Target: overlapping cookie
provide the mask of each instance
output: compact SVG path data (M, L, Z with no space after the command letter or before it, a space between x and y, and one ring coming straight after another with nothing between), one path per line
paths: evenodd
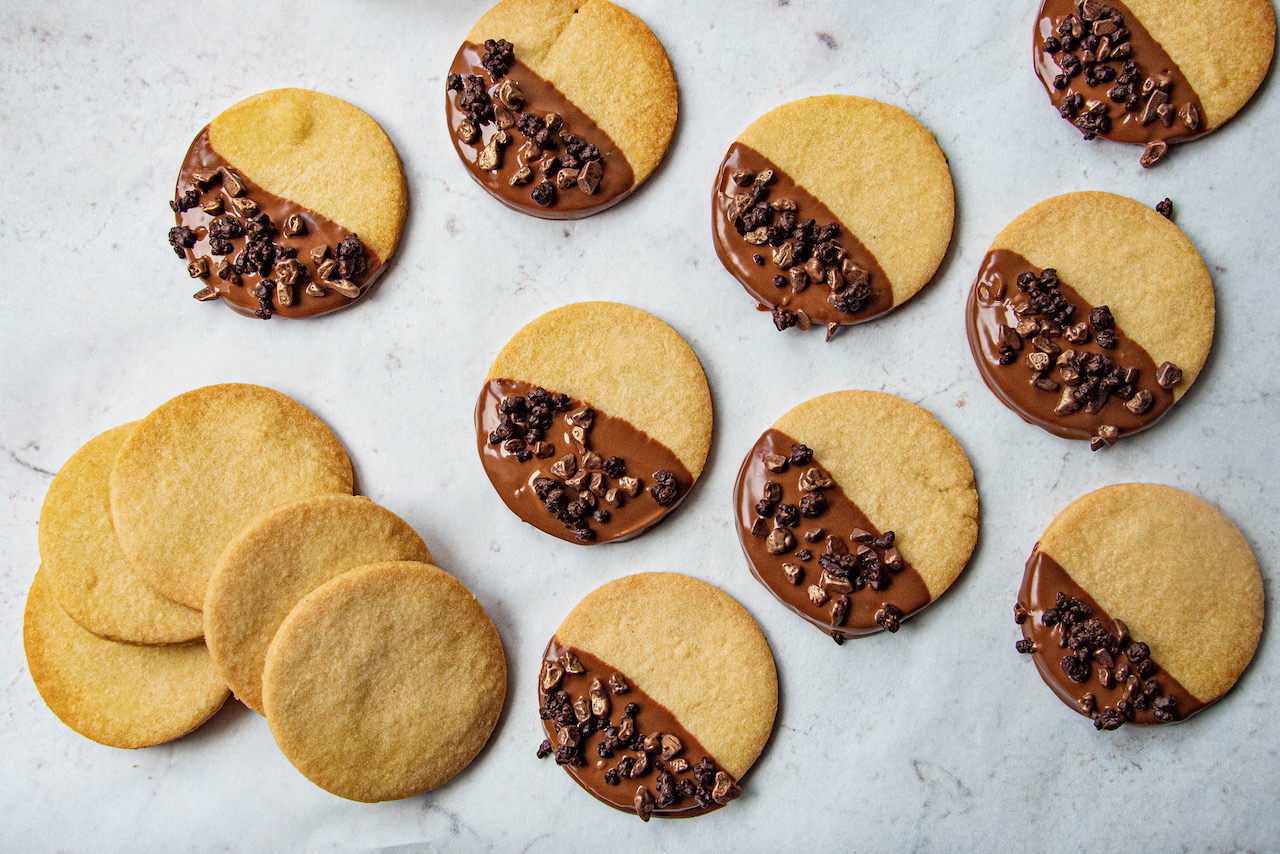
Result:
M262 695L266 716L277 745L293 765L319 787L347 799L370 802L403 798L422 793L451 779L475 758L494 729L505 700L507 675L501 640L484 609L460 581L432 565L395 560L354 568L313 590L289 612L272 641L266 656Z
M639 18L607 0L504 0L482 15L456 56L447 77L446 114L453 144L471 176L494 197L514 210L548 219L575 219L598 213L623 200L651 175L666 153L678 115L678 89L669 59L657 38Z
M902 622L942 595L965 567L978 538L978 498L972 469L960 444L929 412L895 396L879 392L847 391L823 395L791 409L760 437L742 464L735 488L734 502L739 538L752 573L785 605L838 642L882 631L897 632Z
M755 762L771 734L778 701L776 668L766 640L748 613L724 592L696 579L674 573L647 573L618 579L592 592L570 612L547 647L539 680L540 713L548 736L537 752L543 758L552 755L582 787L604 803L643 818L696 816L714 810L740 796L739 782Z
M1090 140L1097 137L1143 145L1142 166L1151 167L1166 155L1171 144L1196 139L1222 126L1248 102L1264 78L1272 60L1276 31L1275 10L1270 0L1066 0L1043 0L1035 25L1033 64L1055 107Z
M169 243L202 287L194 296L201 301L221 300L240 313L268 319L273 316L308 317L343 308L368 293L397 248L407 209L407 187L398 154L382 128L363 111L333 96L305 89L278 89L252 96L222 112L193 141L179 174L173 202L178 224L169 231Z
M947 159L931 133L901 108L855 96L828 95L801 99L780 106L755 121L735 140L718 171L713 202L713 236L718 257L780 330L826 326L828 340L839 326L872 320L908 300L933 277L950 244L954 215L954 192Z
M702 471L711 442L712 418L710 391L696 354L672 327L644 311L616 303L589 302L569 305L544 314L521 329L500 352L490 370L476 407L477 444L487 476L508 507L525 521L554 536L582 545L624 539L640 534L679 506Z
M1258 564L1243 535L1222 513L1196 497L1167 486L1136 483L1105 487L1071 503L1044 532L1028 561L1014 613L1023 635L1016 648L1032 656L1045 683L1070 707L1091 718L1098 730L1113 730L1128 722L1148 724L1181 721L1222 697L1234 685L1253 657L1263 624L1263 586Z
M1107 193L1079 192L1048 199L1025 212L998 235L986 256L967 303L967 330L971 351L986 384L1001 401L1027 421L1063 438L1088 439L1094 451L1154 424L1186 393L1205 363L1214 335L1215 299L1211 276L1192 242L1169 219L1131 199Z

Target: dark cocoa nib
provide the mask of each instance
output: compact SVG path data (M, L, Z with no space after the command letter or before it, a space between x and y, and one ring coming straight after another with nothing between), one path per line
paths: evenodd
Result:
M169 243L174 249L176 255L181 258L186 258L184 250L194 247L198 239L196 233L190 228L183 226L177 226L169 229Z
M366 250L356 234L347 234L336 248L336 252L340 275L344 279L353 280L363 274L366 268Z
M506 75L514 61L514 47L504 39L493 40L489 39L484 44L486 52L482 60L482 65L490 74L494 81L498 81Z

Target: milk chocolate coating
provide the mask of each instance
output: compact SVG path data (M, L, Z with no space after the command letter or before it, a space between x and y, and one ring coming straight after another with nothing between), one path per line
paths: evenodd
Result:
M1056 34L1058 25L1069 15L1078 15L1074 0L1044 0L1036 21L1033 50L1033 64L1055 107L1060 108L1067 95L1078 93L1086 100L1095 99L1107 105L1112 119L1110 131L1098 136L1119 142L1141 144L1159 140L1171 143L1189 141L1205 134L1207 121L1199 98L1176 64L1130 10L1117 0L1106 0L1106 4L1119 10L1130 33L1128 43L1132 45L1132 58L1142 70L1136 85L1140 87L1147 78L1157 74L1166 74L1174 81L1169 100L1178 111L1188 102L1194 105L1200 118L1198 130L1193 131L1177 117L1168 127L1159 118L1144 125L1141 118L1142 108L1132 113L1110 99L1108 92L1118 84L1114 80L1090 87L1082 73L1072 78L1066 90L1055 89L1054 78L1063 72L1052 55L1043 50L1045 39ZM1110 61L1110 65L1119 70L1120 61ZM1147 100L1145 96L1142 100L1144 108Z
M277 294L272 293L271 308L274 315L292 318L310 317L346 307L365 295L382 272L385 265L369 247L365 246L365 272L352 282L359 288L359 296L352 300L324 282L310 256L311 250L320 246L329 246L331 258L334 250L352 232L316 212L263 190L213 149L209 141L209 130L207 125L194 140L186 156L176 184L175 198L179 199L190 189L201 190L194 177L195 173L210 173L226 167L246 186L242 198L250 198L258 205L258 212L268 214L277 232L272 239L275 244L297 249L297 262L306 269L310 277L291 287L291 306L281 305ZM253 273L240 274L241 284L233 284L217 276L216 268L224 259L232 262L245 247L247 235L230 238L234 251L226 256L215 256L210 252L208 225L217 216L206 213L198 206L176 214L177 225L190 227L198 237L196 244L185 252L188 262L205 257L209 266L208 275L195 281L214 289L222 301L241 314L252 315L259 309L259 299L251 293L263 278ZM202 192L202 202L221 198L226 215L244 222L232 209L232 197L220 180ZM306 227L303 233L290 237L281 233L286 219L296 213ZM308 281L319 281L326 293L319 297L305 293ZM278 273L274 269L268 278L278 282Z
M633 814L637 813L634 801L637 787L643 785L653 794L657 773L656 764L663 760L651 753L648 769L637 778L625 778L617 785L608 785L604 774L625 756L636 756L637 750L619 749L609 759L599 756L597 748L604 732L598 731L586 737L583 753L587 761L585 766L563 765L565 769L580 786L602 802L616 809ZM627 704L634 703L641 708L635 719L636 731L645 735L659 733L677 736L684 748L678 755L693 767L705 757L715 761L694 735L684 728L670 710L650 697L625 674L621 674L629 689L623 694L608 693L611 708L609 718L612 725L618 724ZM599 679L607 693L609 678L619 671L588 652L563 645L553 636L544 654L544 663L559 661L566 651L576 655L585 668L582 674L565 674L558 690L566 691L572 701L581 698L590 701L589 692L593 679ZM724 806L713 801L708 806L701 806L689 798L677 798L676 804L665 808L654 807L653 815L671 818L687 818L706 814ZM558 743L553 721L543 720L544 728L553 746ZM544 704L546 696L540 679L538 689L540 707ZM692 778L687 771L676 775L676 779Z
M803 493L799 488L799 477L810 468L822 466L816 456L808 465L791 465L781 475L770 472L762 462L767 455L789 456L796 440L771 427L760 437L741 467L734 489L738 536L753 575L786 606L827 634L837 633L846 638L865 636L882 631L874 616L885 604L895 605L906 619L933 601L923 579L904 557L901 571L889 571L890 582L887 588L876 592L869 587L847 594L850 604L846 621L839 627L831 625L829 603L817 607L808 597L808 586L818 583L822 572L818 556L827 553L826 538L831 535L843 538L850 552L855 551L859 544L850 540L851 533L858 528L878 537L882 534L836 483L822 492L828 507L816 517L801 517L798 525L792 530L796 543L793 552L773 556L766 548L766 539L752 534L756 503L763 498L765 482L780 483L783 503L798 504ZM783 573L782 564L790 562L803 566L803 576L798 584L791 584ZM815 543L807 543L802 533L817 526L825 535ZM809 549L814 556L804 563L794 558L794 550Z
M1013 309L1021 294L1016 285L1018 275L1025 272L1043 273L1018 253L1007 250L994 250L987 255L967 301L967 334L972 355L986 384L1001 401L1025 420L1062 438L1086 440L1095 435L1103 424L1117 427L1121 436L1142 431L1160 419L1174 403L1173 393L1156 383L1157 367L1148 353L1125 334L1117 322L1113 328L1117 338L1117 347L1105 351L1092 344L1072 345L1062 338L1054 339L1062 347L1104 353L1119 364L1139 369L1137 388L1153 393L1154 401L1145 413L1136 416L1119 398L1112 397L1097 414L1089 414L1083 407L1073 413L1058 416L1054 411L1061 393L1045 391L1030 384L1035 374L1024 358L1032 349L1030 342L1024 342L1013 363L1001 366L998 361L1001 327L1019 325ZM1077 323L1086 320L1093 307L1065 282L1060 282L1060 292L1076 309L1074 319Z
M508 130L513 141L502 150L499 169L483 171L476 164L481 150L499 130L493 123L480 127L481 136L473 143L462 143L458 130L468 115L457 107L458 92L446 91L446 115L453 145L472 178L508 208L543 219L564 220L584 218L603 211L626 199L636 188L633 170L622 152L603 129L549 82L537 75L517 57L502 80L512 80L524 94L524 110L544 117L553 112L561 116L565 129L599 148L604 168L600 184L595 193L588 194L575 187L567 190L557 189L556 203L545 208L532 201L531 192L544 178L539 170L540 160L528 160L523 153L524 136L514 127ZM465 41L454 59L449 72L464 77L474 75L484 79L491 94L497 86L481 63L486 49ZM526 164L534 173L533 181L513 187L508 179ZM547 158L563 154L563 144L547 153ZM546 177L554 183L553 173Z
M1115 635L1113 619L1051 556L1036 549L1027 562L1018 602L1028 615L1021 627L1024 638L1036 644L1032 656L1042 679L1066 705L1081 714L1091 716L1081 708L1080 701L1087 692L1094 696L1097 712L1106 707L1114 708L1124 696L1125 684L1119 680L1112 689L1104 688L1098 676L1098 663L1092 665L1089 679L1084 683L1076 683L1067 676L1061 665L1062 658L1071 654L1071 650L1062 648L1062 626L1046 627L1041 620L1046 609L1055 608L1058 593L1079 600L1091 611L1091 618L1099 620L1106 630ZM1152 660L1158 669L1150 679L1159 683L1164 693L1177 699L1173 715L1175 721L1183 720L1208 705L1192 695L1171 675ZM1135 712L1134 724L1159 724L1150 708ZM1132 671L1134 665L1122 653L1114 657L1117 663L1126 662Z
M589 523L597 535L592 544L628 539L644 532L677 507L687 495L694 479L672 451L625 420L607 415L594 407L594 422L587 435L587 446L606 460L613 455L625 460L626 474L641 481L642 491L615 509L600 498L599 506L609 511L611 517L608 523ZM574 453L581 459L580 449L576 447L563 412L556 415L544 439L555 447L554 453L546 458L534 457L523 464L499 445L488 444L489 434L501 423L497 407L504 398L524 395L536 388L532 384L508 379L494 379L487 383L479 397L475 412L478 448L486 474L504 502L521 519L551 535L575 543L574 533L548 511L534 492L533 483L539 477L555 478L550 467L565 454ZM648 490L655 483L654 472L667 470L675 476L680 491L677 500L669 506L660 506ZM569 412L591 404L571 398ZM606 477L607 486L616 487L618 482Z
M815 219L819 228L840 221L829 208L763 155L749 146L735 142L729 150L717 174L712 213L713 238L717 254L725 268L734 275L763 311L780 306L793 312L803 310L816 323L850 325L872 320L894 308L890 283L872 254L843 223L837 240L847 251L850 259L870 274L871 299L860 311L850 314L839 311L828 302L829 288L825 283L811 284L797 295L789 284L779 289L774 282L774 275L787 276L787 272L772 263L774 247L767 245L757 246L746 242L734 227L727 213L736 192L746 192L732 181L733 174L744 169L758 174L767 169L775 172L767 200L789 199L796 202L798 221ZM760 254L767 262L760 266L752 258Z

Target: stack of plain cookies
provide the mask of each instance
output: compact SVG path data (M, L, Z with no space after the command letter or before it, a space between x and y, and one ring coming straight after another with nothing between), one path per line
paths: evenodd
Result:
M505 700L506 670L501 642L484 609L459 580L434 566L426 544L405 520L353 493L352 464L338 439L314 414L281 393L254 385L228 384L196 389L166 403L144 418L98 435L74 454L54 477L42 509L39 530L41 565L32 585L24 619L24 644L32 678L51 711L76 732L108 746L134 748L163 744L193 731L216 713L231 693L266 718L283 753L303 774L328 791L354 800L375 801L412 795L437 786L465 767L488 740Z

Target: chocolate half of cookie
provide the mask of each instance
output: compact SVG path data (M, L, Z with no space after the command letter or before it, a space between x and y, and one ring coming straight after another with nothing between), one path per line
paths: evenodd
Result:
M1157 366L1143 347L1126 335L1107 306L1091 306L1051 269L1040 269L1015 252L999 249L989 252L967 300L967 331L971 351L986 384L1004 403L1027 421L1063 438L1090 440L1093 450L1113 444L1119 437L1145 429L1164 415L1174 402L1174 390L1182 381L1182 371L1169 361Z
M587 544L631 538L648 529L682 502L693 483L693 476L672 451L624 419L607 415L583 401L517 380L493 379L485 385L476 407L477 443L486 473L508 507L525 521L554 536L572 542Z
M1206 706L1156 663L1147 644L1131 636L1125 622L1111 617L1051 556L1037 549L1028 561L1015 610L1015 621L1021 626L1023 639L1016 644L1019 652L1031 655L1044 682L1069 706L1092 719L1098 730L1114 730L1126 723L1154 724L1181 721Z
M774 428L760 437L741 468L734 491L739 538L753 574L786 606L843 644L844 639L883 631L896 632L904 620L933 601L925 581L894 546L895 532L880 532L815 458L812 450Z
M780 331L795 327L805 330L815 323L827 327L828 341L837 327L871 320L894 307L890 283L873 255L824 204L757 150L735 141L717 173L713 213L713 232L716 251L722 263L754 298L760 311L770 311L775 325Z
M554 637L546 649L539 681L539 710L548 736L536 751L539 758L553 757L585 789L602 802L648 821L650 817L695 817L717 809L740 795L740 787L666 707L650 697L624 674L584 650L564 646Z
M455 57L446 81L446 114L454 146L471 176L489 193L514 210L548 219L577 219L603 211L627 197L636 186L633 171L622 151L596 123L552 84L535 73L516 56L516 46L503 39L489 39L482 46L465 42Z
M1034 43L1034 66L1056 109L1089 139L1098 137L1146 146L1140 162L1150 168L1166 154L1170 143L1192 140L1208 131L1201 101L1175 62L1128 8L1116 0L1044 0L1037 20Z
M177 255L188 262L188 274L204 286L194 294L198 301L221 300L239 312L268 320L275 315L298 318L317 315L347 306L366 293L384 268L382 260L353 233L316 212L268 192L240 172L211 146L208 126L194 139L179 174L172 206L178 224L169 230L169 242Z

